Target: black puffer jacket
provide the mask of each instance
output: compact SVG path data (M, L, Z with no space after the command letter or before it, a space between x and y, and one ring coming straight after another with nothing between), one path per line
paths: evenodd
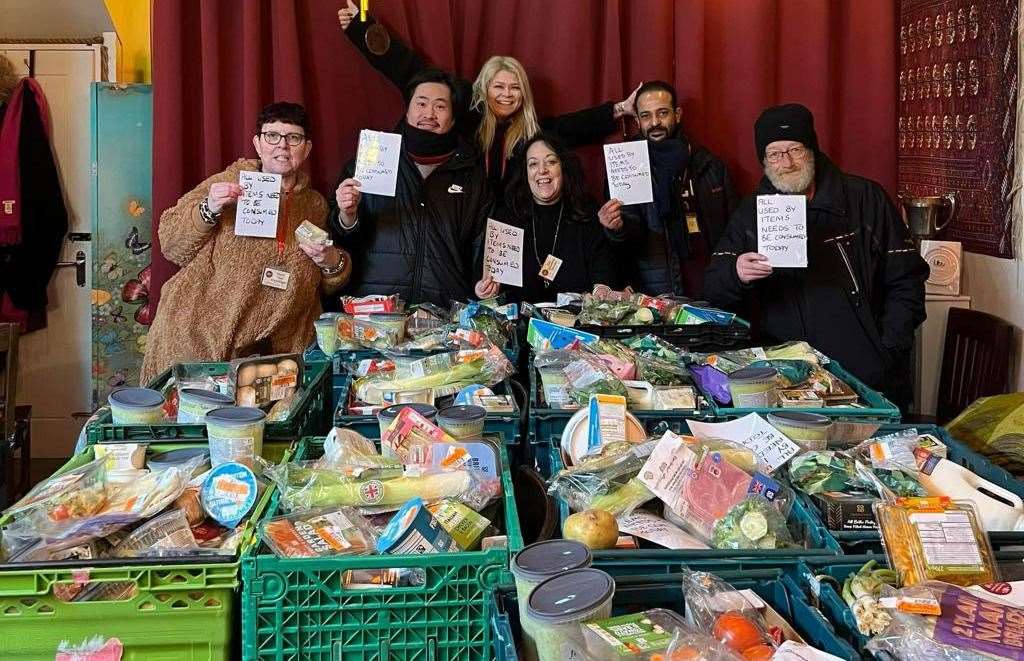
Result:
M479 279L475 266L475 252L485 230L491 199L477 152L461 139L455 154L439 166L424 180L415 164L402 148L395 198L365 193L359 204L356 227L348 231L340 226L338 206L332 195L330 221L332 230L352 256L354 264L352 278L343 293L354 295L398 294L408 303L430 302L447 306L454 300L465 300L473 295L473 285ZM345 168L337 183L353 175L355 164L353 160Z
M916 327L925 319L925 286L929 268L920 256L896 210L880 184L841 172L824 154L816 154L816 190L808 205L808 268L776 268L771 276L748 285L741 284L735 268L738 255L757 251L756 194L745 198L732 218L710 261L705 280L705 298L722 307L741 312L744 303L752 299L759 307L761 339L767 343L803 339L837 361L870 386L886 393L895 403L905 406L911 397L910 356ZM779 194L765 176L757 194Z
M606 231L618 258L622 281L638 291L654 295L666 293L694 297L699 296L699 291L684 291L681 273L682 261L702 255L706 258L722 236L730 216L737 206L738 199L724 162L703 147L693 146L686 169L675 174L672 192L679 209L670 223L653 223L658 212L655 203L623 206L623 228L618 232ZM700 232L696 234L689 234L680 196L690 193L691 182ZM705 242L699 251L691 243L695 241ZM654 230L659 224L662 230Z

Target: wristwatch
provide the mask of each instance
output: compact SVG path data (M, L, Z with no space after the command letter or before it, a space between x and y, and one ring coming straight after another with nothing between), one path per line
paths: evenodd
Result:
M221 214L220 212L214 212L210 209L207 198L204 198L201 203L199 209L200 214L203 221L205 224L212 226L216 225Z

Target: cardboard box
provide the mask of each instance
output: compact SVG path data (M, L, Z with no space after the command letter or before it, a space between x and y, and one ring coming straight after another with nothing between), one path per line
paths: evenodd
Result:
M813 496L815 503L821 511L827 529L841 531L878 531L878 526L871 506L879 499L872 495L864 493L857 493L853 494L837 492L828 492L821 494L817 494Z

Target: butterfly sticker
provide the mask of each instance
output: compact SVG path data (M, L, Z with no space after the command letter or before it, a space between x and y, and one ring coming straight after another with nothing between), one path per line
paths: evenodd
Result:
M123 306L119 305L110 310L110 317L112 322L117 323L124 323L127 319L123 312Z
M143 215L146 211L146 209L138 199L130 199L127 205L127 212L133 217L137 218Z
M109 253L100 265L100 270L109 280L114 281L118 280L124 276L124 270L120 266L118 262L118 256L114 253Z
M125 246L135 257L142 254L151 248L151 242L144 242L140 240L138 227L133 226L129 234L125 240Z
M108 385L114 388L122 386L126 384L128 375L126 370L122 369L109 376L107 380Z

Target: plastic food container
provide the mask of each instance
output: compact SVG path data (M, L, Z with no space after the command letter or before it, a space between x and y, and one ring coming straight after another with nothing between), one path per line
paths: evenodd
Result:
M114 424L149 424L161 422L164 418L163 407L165 403L165 397L158 391L146 388L124 388L114 391L109 395L108 399Z
M203 424L206 414L211 410L235 405L234 398L228 395L209 390L194 388L184 388L179 391L179 399L177 419L177 423Z
M237 462L253 468L256 456L262 454L263 438L266 413L256 408L231 406L212 410L206 414L205 420L209 442L211 465L215 467L228 462Z
M337 326L337 319L333 316L322 317L314 322L317 341L320 350L328 356L333 356L337 348L338 343Z
M411 408L424 417L434 423L438 413L436 408L432 405L419 403L413 403L411 404L401 404L390 406L381 410L377 415L378 419L381 436L383 438L386 431L391 424L403 408Z
M681 616L674 612L664 609L653 609L642 612L626 614L606 620L592 622L584 625L584 634L589 652L599 659L630 659L636 661L650 661L667 658L662 653L668 650L678 632L687 632L692 629Z
M479 438L483 433L487 412L485 408L473 405L458 405L441 410L437 415L437 421L438 425L456 439Z
M198 466L193 470L192 477L208 471L210 467L209 449L200 447L195 447L172 450L151 456L147 461L147 465L151 471L157 472L174 467L182 467L198 458Z
M198 547L195 538L191 530L185 513L179 509L173 509L145 523L134 531L114 548L112 554L116 557L132 557L147 554L158 553L160 549L190 549Z
M256 502L259 490L255 476L249 467L237 462L227 462L214 467L206 478L201 490L201 501L203 508L211 518L227 528L234 528L251 510Z
M561 661L573 647L577 647L576 654L582 654L586 648L580 624L610 618L615 587L615 583L611 576L597 569L585 568L566 572L542 582L530 593L525 621L529 621L537 654L538 661Z
M571 570L589 568L592 562L592 554L586 546L576 541L559 539L534 543L524 548L511 559L510 568L516 583L519 612L525 614L528 608L528 602L531 592L543 581ZM533 637L533 625L524 615L521 619L523 634L523 652L525 660L534 661L537 657L536 647Z
M777 412L766 415L767 422L796 443L805 451L821 451L826 450L829 436L833 426L832 422L828 417L816 414L797 412Z
M380 535L376 547L379 554L426 554L452 552L459 550L452 537L433 516L420 498L413 498L407 502L394 515Z
M778 373L776 369L767 367L755 368L751 367L734 371L728 375L730 392L732 396L732 405L736 408L759 408L774 407L776 403L775 389L778 384Z

